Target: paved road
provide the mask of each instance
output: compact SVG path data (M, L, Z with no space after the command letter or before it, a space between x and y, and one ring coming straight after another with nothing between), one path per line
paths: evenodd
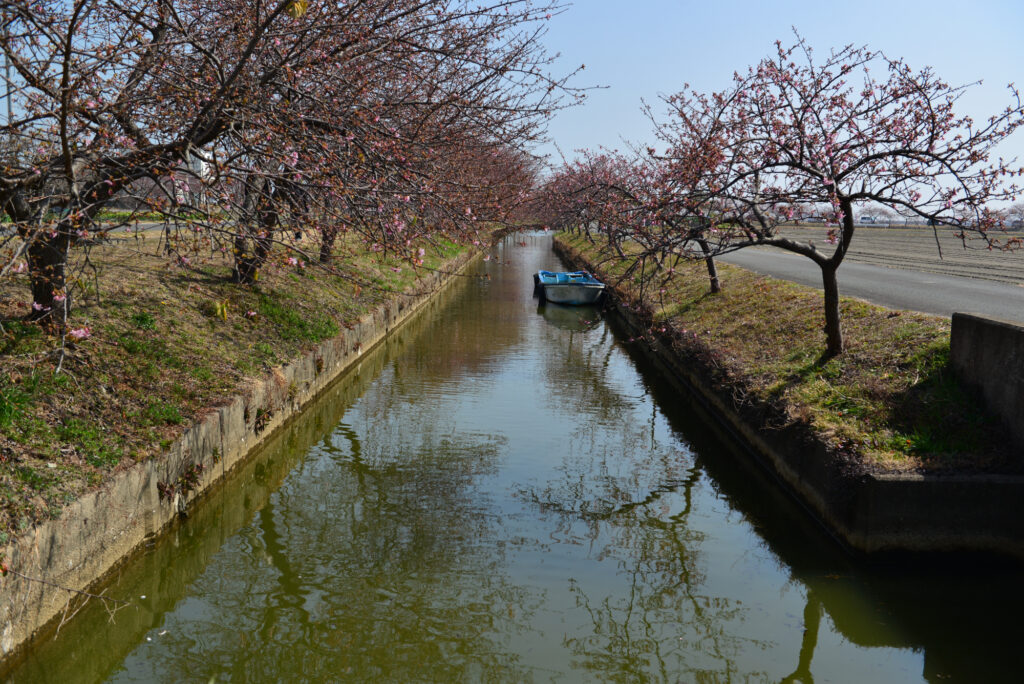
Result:
M861 298L889 308L919 311L948 317L954 312L972 312L1024 323L1024 283L1013 283L890 268L851 261L848 257L839 269L838 277L841 294ZM820 269L807 258L770 248L749 248L721 257L722 261L742 266L756 272L821 288Z

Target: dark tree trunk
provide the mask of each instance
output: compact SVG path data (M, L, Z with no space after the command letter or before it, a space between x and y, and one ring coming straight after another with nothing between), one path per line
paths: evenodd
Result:
M243 227L235 236L235 268L233 272L233 281L242 284L252 284L258 279L260 270L265 263L272 247L272 236L279 223L279 213L276 206L277 192L269 189L269 182L264 180L260 189L252 191L246 199L247 209L255 204L255 209L251 214L248 210L244 213L251 215L255 213L255 232ZM250 237L253 244L253 250L250 254L247 248Z
M65 235L58 233L57 237L40 236L32 242L27 251L27 257L33 304L27 319L45 322L48 326L59 327L63 325L70 310L70 302L67 298L66 275L66 267L69 241ZM64 302L56 302L57 294L65 294Z
M710 282L710 289L711 293L721 293L721 287L716 264L707 241L703 239L698 239L697 241L705 257L705 262L707 269Z
M338 228L332 226L322 228L321 241L319 259L321 263L328 263L331 259L336 238L338 233Z
M839 291L837 277L838 267L830 264L821 265L824 291L825 329L827 345L826 356L830 358L842 354L844 346L841 325L839 302Z
M265 263L269 254L272 243L271 232L267 230L252 238L254 248L252 254L242 253L236 257L236 264L233 276L234 282L242 284L252 284L258 280L260 270Z
M825 330L827 346L826 357L830 358L841 354L844 349L844 344L841 325L838 280L837 282L837 272L851 244L855 229L852 202L846 197L840 197L840 206L843 216L841 227L842 229L835 252L828 260L821 264L824 294Z

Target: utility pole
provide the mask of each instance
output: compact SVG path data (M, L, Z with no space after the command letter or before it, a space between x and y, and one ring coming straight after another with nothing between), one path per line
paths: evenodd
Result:
M7 114L6 123L7 129L6 142L9 147L8 152L8 158L13 164L14 160L14 140L13 131L11 127L13 120L12 95L11 66L9 50L9 43L10 37L9 28L9 24L5 23L3 27L5 72L5 94Z

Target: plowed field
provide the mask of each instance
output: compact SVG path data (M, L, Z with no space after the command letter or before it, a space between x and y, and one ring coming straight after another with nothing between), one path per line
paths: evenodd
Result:
M922 271L1020 284L1024 284L1024 249L1013 251L989 250L979 239L969 240L965 243L955 238L949 230L939 231L937 236L931 229L895 229L858 226L847 260L893 268ZM779 232L787 237L803 240L812 239L820 250L830 254L833 249L826 241L826 230L822 227L809 228L784 228ZM998 236L1005 242L1008 237L1024 237L1024 233L1017 231Z

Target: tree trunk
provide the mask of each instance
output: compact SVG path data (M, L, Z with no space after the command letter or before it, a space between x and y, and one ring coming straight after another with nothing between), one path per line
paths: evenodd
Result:
M827 341L826 358L835 357L843 352L844 344L841 327L839 296L837 277L837 271L849 249L855 231L854 214L851 200L847 197L840 197L840 206L843 216L841 227L842 229L835 252L826 262L820 264L823 279L826 341Z
M830 358L843 353L843 339L841 327L837 273L838 268L830 264L821 266L822 272L824 294L825 330L827 345L826 356Z
M272 247L272 236L279 223L279 213L276 205L277 191L268 189L268 182L264 180L261 188L246 197L246 214L250 213L250 206L255 219L255 230L243 226L235 236L235 267L233 273L233 281L242 284L252 284L258 279L259 271L265 263ZM247 249L250 238L253 245L253 253L249 254Z
M319 259L320 262L325 264L331 261L333 249L338 232L337 228L333 226L325 226L321 232L321 241Z
M705 257L705 261L710 282L710 291L714 294L722 292L716 264L707 241L703 239L698 239L697 241Z
M66 266L68 250L68 239L63 235L58 233L57 237L40 236L32 242L27 251L27 256L33 303L32 309L27 316L29 320L43 321L47 325L58 327L65 323L66 315L70 310L70 301L56 302L58 292L67 296L66 279Z
M272 244L271 233L268 231L252 237L253 249L253 254L243 253L236 255L236 263L233 275L233 281L240 284L254 284L258 279L260 270L267 260Z

